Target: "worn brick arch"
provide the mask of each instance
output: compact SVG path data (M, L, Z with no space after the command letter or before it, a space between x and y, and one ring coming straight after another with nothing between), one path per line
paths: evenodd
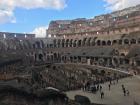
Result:
M86 39L85 37L82 41L82 46L85 46L86 44L87 37Z
M73 47L77 47L77 41L76 38L73 42Z
M83 46L82 45L82 40L78 40L77 45L79 47Z
M101 40L97 40L96 43L97 46L101 46Z
M72 47L73 47L73 39L70 39L70 41L69 46Z
M114 45L118 44L118 41L117 40L113 40L112 43L112 45Z
M90 37L91 38L87 38L86 42L86 46L90 46L91 44L90 45L91 41L92 38Z
M102 46L106 46L107 42L106 44L106 41L103 40L102 42Z
M65 47L65 39L62 39L61 42L62 47Z
M112 43L109 39L107 42L108 47L109 46L113 45L112 44Z
M66 44L65 42L67 48L68 46L69 48L69 39L66 39Z

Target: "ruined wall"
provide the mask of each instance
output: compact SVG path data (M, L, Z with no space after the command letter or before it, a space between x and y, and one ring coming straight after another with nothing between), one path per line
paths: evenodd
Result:
M132 7L119 11L114 12L110 14L107 14L94 17L96 18L91 19L87 19L83 18L81 20L81 18L73 20L58 20L50 22L49 29L48 27L47 34L48 36L64 38L77 38L87 36L94 36L99 35L97 36L104 35L112 35L123 34L127 34L132 32L136 32L140 30L140 25L139 27L140 19L140 7L139 5L135 7Z

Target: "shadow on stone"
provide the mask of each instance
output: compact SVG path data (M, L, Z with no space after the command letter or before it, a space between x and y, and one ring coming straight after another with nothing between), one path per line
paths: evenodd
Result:
M76 95L75 97L75 101L81 104L82 105L90 105L91 103L89 99L90 98L85 97L87 96Z

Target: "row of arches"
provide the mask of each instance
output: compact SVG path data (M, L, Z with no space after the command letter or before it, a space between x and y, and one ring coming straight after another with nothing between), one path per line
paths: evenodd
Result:
M92 38L90 37L91 38L77 39L60 39L56 40L56 38L53 42L53 44L49 45L46 46L48 47L52 47L56 48L65 47L77 47L92 46L104 46L119 45L136 44L140 44L140 38L138 39L123 39L109 40L101 40L97 39L97 37Z
M16 50L22 50L26 49L24 50L29 49L40 49L45 48L45 43L41 40L35 40L37 41L31 40L24 40L10 39L6 39L4 40L0 40L0 49L1 51Z

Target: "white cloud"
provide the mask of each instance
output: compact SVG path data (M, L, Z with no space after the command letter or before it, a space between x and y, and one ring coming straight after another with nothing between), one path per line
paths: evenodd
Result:
M36 35L34 36L38 38L42 38L46 37L46 29L49 27L45 26L40 27L36 28L32 31L34 32L30 32Z
M65 0L0 0L0 23L4 23L8 22L15 23L16 21L16 19L14 15L14 11L18 6L18 8L31 9L41 8L48 9L53 9L60 10L66 7L66 5Z
M128 7L135 6L139 4L140 4L140 0L103 0L107 3L106 8L113 11L114 11L123 9Z

